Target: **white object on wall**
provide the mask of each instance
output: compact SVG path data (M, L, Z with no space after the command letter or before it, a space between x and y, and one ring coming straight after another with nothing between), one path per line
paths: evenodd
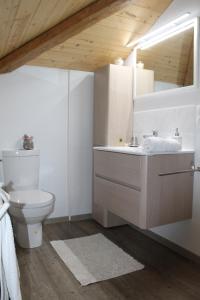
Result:
M120 65L120 66L124 65L124 60L120 57L118 58L114 61L115 66L116 65Z

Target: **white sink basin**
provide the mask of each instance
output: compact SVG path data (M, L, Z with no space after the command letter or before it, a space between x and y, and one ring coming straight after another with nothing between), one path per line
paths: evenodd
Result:
M107 151L123 153L131 154L136 155L147 155L149 156L161 154L171 154L188 153L194 153L194 150L188 149L183 149L179 151L175 152L174 152L150 153L145 152L142 146L137 147L119 146L102 146L100 147L95 147L93 148L94 150Z

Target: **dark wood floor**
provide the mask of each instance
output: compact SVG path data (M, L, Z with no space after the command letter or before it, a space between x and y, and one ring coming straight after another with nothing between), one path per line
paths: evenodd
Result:
M124 226L111 229L104 229L92 220L78 222L50 224L44 226L44 241L42 247L30 250L17 248L17 252L21 274L21 280L23 300L55 300L60 299L75 300L103 300L107 299L116 300L120 299L143 300L188 300L192 299L200 300L200 266L189 261L133 229L128 226ZM101 232L111 240L122 248L128 253L145 265L143 270L113 279L83 287L82 288L48 242L52 240L65 239L93 234Z

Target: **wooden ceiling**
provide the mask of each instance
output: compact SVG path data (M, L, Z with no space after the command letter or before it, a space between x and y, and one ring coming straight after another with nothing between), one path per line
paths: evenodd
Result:
M37 36L42 33L46 31L58 23L62 21L82 8L95 1L95 0L35 0L0 0L0 26L1 30L0 49L0 57L2 57L9 53L13 50L24 44Z
M155 81L159 81L173 83L182 86L193 85L193 58L194 32L193 28L188 30L177 35L150 48L143 50L138 50L137 57L137 61L142 61L144 64L144 68L147 69L154 70Z
M97 23L84 30L70 38L40 55L29 62L29 64L42 66L93 71L99 67L109 63L113 63L115 59L119 57L126 58L132 49L126 47L126 45L131 39L140 37L147 32L172 1L173 0L132 0L126 1L128 5L110 16L103 19ZM94 0L5 0L0 0L0 26L1 30L0 43L0 59L5 58L7 55L51 28L88 5L98 2ZM107 3L102 0L101 2Z

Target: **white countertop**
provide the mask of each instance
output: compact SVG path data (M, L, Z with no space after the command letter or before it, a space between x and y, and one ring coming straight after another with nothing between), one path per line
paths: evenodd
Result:
M194 150L190 149L183 149L179 151L175 152L173 152L149 153L145 152L142 147L137 147L119 146L101 146L97 147L93 147L94 150L105 151L121 153L136 155L149 156L164 154L177 154L190 153L194 153Z

